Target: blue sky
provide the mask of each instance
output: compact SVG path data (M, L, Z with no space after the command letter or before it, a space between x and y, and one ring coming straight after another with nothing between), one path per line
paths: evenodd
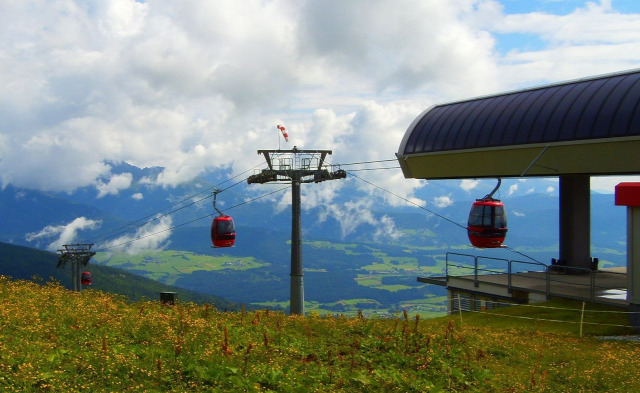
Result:
M505 14L523 14L540 13L561 16L567 16L572 14L578 9L584 8L588 2L580 0L504 0L500 2L503 7ZM542 49L547 45L546 41L537 35L532 33L512 33L506 34L494 33L497 40L496 48L503 53L513 49L532 51ZM612 11L624 14L636 14L640 13L640 1L634 0L613 0L609 2ZM598 3L594 1L590 2L594 4Z
M504 6L505 13L510 14L522 13L541 12L561 15L571 14L575 9L584 7L587 2L580 0L504 0L500 2ZM609 2L615 10L622 13L637 13L640 9L640 3L635 0L613 0ZM598 3L592 0L591 3Z
M161 166L166 169L157 180L158 186L170 187L209 171L224 169L235 175L257 164L255 150L277 148L277 124L286 125L292 146L334 150L333 163L393 159L408 124L425 109L437 103L640 67L640 1L397 0L330 0L322 1L278 0L190 1L156 0L148 3L131 0L24 0L0 3L0 173L0 185L69 192L81 187L95 187L97 197L117 193L131 186L131 175L111 172L115 163L127 162L140 167ZM425 182L404 179L401 173L373 173L367 179L410 198ZM323 204L339 191L340 181L313 191L309 198ZM612 186L598 179L599 188L612 192Z

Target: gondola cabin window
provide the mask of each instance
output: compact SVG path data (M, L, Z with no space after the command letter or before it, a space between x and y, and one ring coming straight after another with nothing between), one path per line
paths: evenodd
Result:
M485 203L481 204L473 204L469 217L468 225L474 227L485 227L506 228L507 226L506 214L504 206L500 203L496 203L490 204Z

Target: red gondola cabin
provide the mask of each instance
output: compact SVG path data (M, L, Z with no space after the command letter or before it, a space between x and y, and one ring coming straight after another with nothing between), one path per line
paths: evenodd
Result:
M211 239L214 247L230 247L234 245L235 240L236 236L234 223L231 217L224 215L220 215L222 216L215 217L212 223L211 232Z
M507 228L507 221L506 210L503 203L499 200L488 197L474 201L469 216L467 229L469 239L473 246L480 248L497 248L501 246L506 236Z
M81 273L81 284L84 285L91 285L91 273L86 271Z

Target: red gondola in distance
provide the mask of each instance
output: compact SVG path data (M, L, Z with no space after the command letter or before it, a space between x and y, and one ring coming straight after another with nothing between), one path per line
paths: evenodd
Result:
M91 285L91 281L92 277L91 278L91 273L87 271L81 273L81 284L84 285Z
M214 248L223 247L231 247L234 245L236 236L235 227L233 220L231 217L224 214L216 207L217 194L221 191L216 189L214 191L213 208L217 211L219 215L213 219L211 227L211 238Z
M234 245L236 236L235 227L233 220L230 216L222 215L214 218L212 223L211 230L211 239L214 247L230 247Z
M507 219L505 205L499 200L493 198L493 194L497 191L501 183L499 178L498 183L492 192L481 199L477 199L472 205L469 215L467 230L469 239L472 245L479 248L500 248L505 239L507 231Z

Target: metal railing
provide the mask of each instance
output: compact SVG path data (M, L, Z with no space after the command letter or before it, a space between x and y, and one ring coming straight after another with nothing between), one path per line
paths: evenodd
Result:
M533 280L545 280L544 292L547 298L554 294L559 295L559 291L553 291L553 284L562 284L575 287L588 286L588 300L594 301L596 296L596 289L615 289L615 287L596 286L596 275L598 271L593 269L567 266L553 266L538 262L511 260L451 252L447 252L446 257L445 273L447 281L450 277L472 277L475 287L479 287L479 276L483 276L495 274L507 274L507 288L510 294L514 288L514 277L523 277ZM484 261L504 263L506 269L486 267ZM588 284L575 280L569 280L571 277L589 275ZM519 265L524 265L538 270L513 269ZM470 271L469 273L451 274L454 269L461 271ZM625 273L605 272L609 275L623 275ZM575 298L584 298L582 295ZM452 257L456 257L454 262Z

